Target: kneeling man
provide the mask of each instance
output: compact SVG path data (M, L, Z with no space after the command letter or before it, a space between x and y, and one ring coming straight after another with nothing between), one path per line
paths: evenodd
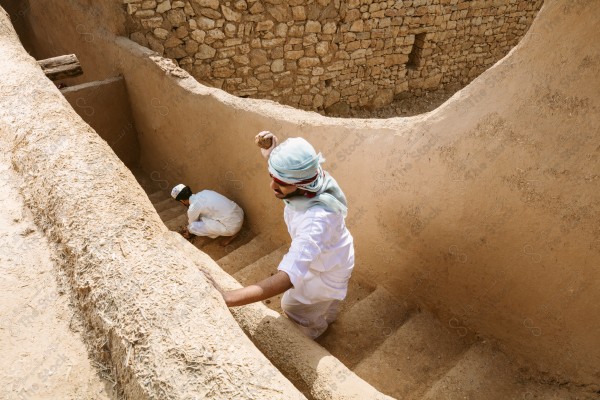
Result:
M228 236L232 237L223 245L227 245L241 229L244 217L243 210L234 202L222 195L211 190L204 190L192 195L191 188L183 184L179 184L171 190L171 196L176 200L188 207L188 222L187 231L183 232L183 236L189 239L191 234L213 238L220 236Z

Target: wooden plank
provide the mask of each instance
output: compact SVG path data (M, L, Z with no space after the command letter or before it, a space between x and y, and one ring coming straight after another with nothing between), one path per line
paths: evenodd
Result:
M78 76L83 74L82 68L75 54L69 54L37 61L39 66L41 67L47 77L53 81L65 78Z

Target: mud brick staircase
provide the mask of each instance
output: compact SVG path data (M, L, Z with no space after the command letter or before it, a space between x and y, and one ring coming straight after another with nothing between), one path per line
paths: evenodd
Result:
M381 286L373 287L353 278L338 318L317 341L322 346L354 372L381 392L395 398L409 400L458 400L471 399L494 400L529 400L600 399L600 395L585 393L573 393L569 389L529 380L505 355L489 342L473 337L462 337L460 332L427 312L410 308ZM222 245L222 238L213 239L198 237L191 240L194 245L217 261L221 268L244 285L254 283L275 273L279 262L288 249L288 245L279 246L273 243L267 235L255 234L244 225L238 236L227 246ZM162 189L142 172L137 172L135 177L147 193L158 214L169 229L176 231L187 224L187 208L170 198L169 189ZM281 313L280 296L263 301L268 307Z

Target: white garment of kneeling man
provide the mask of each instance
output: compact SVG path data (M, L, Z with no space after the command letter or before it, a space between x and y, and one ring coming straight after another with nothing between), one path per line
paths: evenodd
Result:
M220 194L211 190L203 190L193 195L189 187L183 184L179 184L172 189L171 194L173 198L188 207L188 231L192 234L199 236L207 236L211 238L215 238L219 236L232 236L238 233L242 227L244 216L244 212L235 202Z

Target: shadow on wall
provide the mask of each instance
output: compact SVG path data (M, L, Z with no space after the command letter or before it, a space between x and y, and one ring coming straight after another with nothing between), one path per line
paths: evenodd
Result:
M123 78L117 77L101 81L96 81L64 88L61 92L81 118L93 128L111 147L116 154L130 170L139 166L139 148L136 129L131 112L129 101Z

